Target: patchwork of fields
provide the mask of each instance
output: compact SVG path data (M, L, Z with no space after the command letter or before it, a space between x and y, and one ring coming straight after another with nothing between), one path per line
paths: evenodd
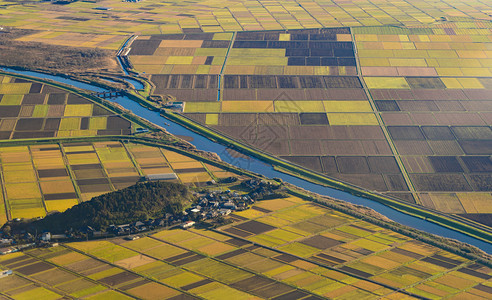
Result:
M235 174L201 162L193 158L160 148L115 141L116 142L73 143L4 147L0 148L1 174L1 187L0 223L4 223L7 219L39 217L53 211L63 211L83 201L87 201L96 196L127 187L136 183L143 175L175 173L178 177L177 182L193 185L201 185L209 181L231 176Z
M323 298L350 299L361 297L365 299L427 298L486 299L492 291L492 269L426 244L324 207L294 197L261 201L251 209L231 216L237 222L218 231L194 229L186 230L164 230L133 241L126 241L120 238L110 240L69 243L53 248L33 249L0 257L0 267L14 270L14 275L0 279L0 294L19 299L27 299L33 296L49 299L67 296L87 299L130 298L153 299L193 299L198 297L206 299L222 299L227 296L236 299L266 298L275 299L319 299Z
M138 37L129 54L136 70L151 73L157 94L173 96L176 100L185 102L185 115L240 141L310 169L347 182L447 213L457 214L490 225L492 180L492 162L489 157L492 153L491 107L492 35L490 28L480 22L463 21L417 28L371 27L337 28L222 33L167 34Z
M52 86L27 80L0 75L0 139L14 139L60 137L107 135L125 135L131 133L131 123L103 107L84 98Z
M337 27L380 26L385 25L404 27L413 27L424 26L443 19L460 21L476 19L486 25L492 9L492 4L486 1L469 1L465 2L457 0L436 1L428 0L415 0L408 2L379 1L375 2L361 1L310 1L300 0L295 2L283 0L269 1L244 1L232 0L210 1L191 0L186 2L149 0L136 3L113 0L104 0L96 2L87 2L79 1L58 5L42 2L35 5L24 5L6 0L0 2L6 9L0 10L0 21L3 25L42 31L31 39L56 44L65 39L73 41L72 45L99 46L117 48L112 40L116 36L140 34L182 33L298 29L308 28ZM81 34L86 34L91 38L83 39L76 38ZM101 35L100 39L94 38L93 33Z

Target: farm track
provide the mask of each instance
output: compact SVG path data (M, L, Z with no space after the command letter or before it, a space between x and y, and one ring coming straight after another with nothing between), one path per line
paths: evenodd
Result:
M397 163L400 169L404 179L407 185L417 204L422 204L415 189L406 169L397 150L392 138L391 137L378 110L377 109L374 101L364 80L362 75L362 71L360 65L359 57L357 54L357 45L353 31L351 29L351 34L353 42L354 48L355 54L356 52L355 59L356 63L358 72L358 77L362 85L363 89L366 94L370 104L378 121L380 127L384 134L385 138L389 145Z

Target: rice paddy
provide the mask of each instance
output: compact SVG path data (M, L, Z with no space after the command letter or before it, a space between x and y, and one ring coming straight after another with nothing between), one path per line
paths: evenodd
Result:
M117 50L130 35L138 35L128 55L135 71L149 75L156 88L154 93L185 102L184 113L189 117L252 146L331 177L450 214L456 214L491 227L491 88L492 66L490 20L491 5L485 2L435 1L422 0L398 3L349 1L291 3L287 1L274 2L194 1L161 4L151 0L137 3L109 0L102 3L74 2L64 6L47 3L11 5L8 1L0 15L2 26L33 30L18 41ZM281 263L273 252L221 234L199 233L173 237L163 234L152 237L151 247L136 245L129 253L140 255L90 258L83 253L83 266L94 265L94 274L80 274L65 281L38 283L44 272L67 271L56 265L46 265L24 259L33 270L43 270L29 275L20 265L11 283L1 284L3 294L20 299L38 297L125 298L179 297L183 294L209 298L233 297L298 298L314 295L333 298L398 297L386 285L426 297L490 298L490 271L434 248L356 220L350 220L299 201L277 199L257 205L273 212L250 210L240 216L249 220L235 226L229 233L284 252ZM17 217L35 217L66 209L89 198L130 185L146 174L177 173L178 181L199 186L212 179L228 177L231 173L175 153L142 145L102 142L78 145L62 144L7 147L0 148L1 169L0 222ZM132 124L98 105L47 85L0 75L0 139L23 139L130 134ZM221 276L221 271L242 278L235 283ZM308 261L334 266L336 270L317 267ZM81 267L80 261L73 261L73 271ZM131 276L124 269L139 270ZM372 278L377 284L359 278ZM360 276L355 278L339 271Z
M260 298L307 297L318 299L330 297L351 298L355 296L370 299L402 297L412 298L425 297L431 298L452 297L489 296L488 283L492 275L489 268L440 249L325 207L293 197L259 201L252 209L232 214L235 223L222 227L217 232L203 229L175 230L163 230L132 241L117 238L84 242L67 243L57 247L33 249L0 257L0 267L14 270L14 275L0 278L0 292L11 297L26 297L44 295L54 298L66 296L91 299L101 297L153 299L162 297L171 299L194 298L216 299L232 295L240 299ZM263 212L255 215L251 211Z
M305 30L236 32L212 49L229 49L226 60L222 62L220 86L216 75L201 76L186 69L174 70L179 64L165 68L164 73L172 75L156 74L151 78L157 86L156 93L172 95L186 103L184 111L189 117L255 147L330 176L407 201L452 213L469 214L459 205L436 204L428 200L432 193L467 193L468 197L480 198L483 204L487 202L484 192L490 191L489 174L468 169L465 162L468 156L475 156L487 167L490 153L490 76L489 56L490 32L481 29L481 23L467 23L469 30L457 30L452 23L439 26L428 25L419 29L394 30L389 27L343 27ZM142 37L142 43L153 44L145 41L162 40L156 49L136 58L147 56L156 57L158 49L169 43L187 45L171 51L185 57L205 50L213 40L221 41L218 33L200 33ZM393 157L391 170L381 170L374 163L370 168L365 164L340 165L344 156L373 161ZM415 168L409 161L430 160L429 167L423 169ZM195 54L193 63L214 66L212 57L207 64Z
M41 217L53 211L63 211L81 202L89 200L93 197L133 185L145 175L173 173L178 177L175 181L187 184L199 186L217 178L229 177L235 175L218 168L205 164L193 158L160 148L115 141L117 142L69 143L5 147L0 148L0 158L2 162L1 177L4 181L0 186L2 190L2 208L0 217L3 223L8 219Z
M58 137L130 134L132 124L114 113L86 99L57 88L48 85L6 76L2 79L9 83L0 83L0 139L16 139L37 138Z

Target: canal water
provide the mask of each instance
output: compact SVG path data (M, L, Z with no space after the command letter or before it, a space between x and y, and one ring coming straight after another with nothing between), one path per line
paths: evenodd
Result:
M152 123L162 127L172 134L184 137L192 144L197 147L197 149L216 153L220 156L222 160L233 165L265 176L269 178L280 178L285 181L309 191L349 202L354 204L363 205L372 209L401 224L406 225L427 232L461 241L475 246L492 255L492 244L483 241L425 220L405 214L375 201L361 197L355 196L349 193L315 184L299 178L274 170L273 166L257 159L244 155L235 155L236 152L228 148L194 132L160 115L159 112L152 111L146 108L126 97L120 97L111 100ZM44 79L49 79L84 89L97 92L105 91L104 89L84 83L61 77L34 72L26 71L20 71L4 68L5 71Z

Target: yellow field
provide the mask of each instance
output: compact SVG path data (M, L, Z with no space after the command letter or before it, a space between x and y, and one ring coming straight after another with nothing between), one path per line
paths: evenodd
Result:
M206 112L215 113L220 112L220 103L218 102L189 102L185 104L185 106L184 111L188 113L197 112Z
M80 127L80 118L62 118L60 124L59 129L60 131L69 130L78 130Z
M64 116L68 117L91 116L92 114L92 109L93 105L91 104L83 104L71 105L69 104L65 106L65 109Z
M326 112L322 101L275 101L275 112Z
M30 90L31 86L31 83L0 83L0 94L28 94Z
M327 114L330 125L377 125L379 124L376 117L373 113L329 113Z
M323 101L323 102L326 112L371 112L373 111L368 101Z
M272 101L222 101L222 112L256 112L260 113L267 112L273 112L274 110Z
M41 194L39 188L39 187L36 182L28 182L24 183L14 183L6 184L6 190L8 199L20 199L37 198L41 198Z
M408 84L405 79L406 78L398 77L364 77L364 80L366 84L369 89L408 89L410 88Z
M45 201L46 209L49 211L57 211L62 212L78 204L80 202L76 199L65 199L61 200L55 200Z

